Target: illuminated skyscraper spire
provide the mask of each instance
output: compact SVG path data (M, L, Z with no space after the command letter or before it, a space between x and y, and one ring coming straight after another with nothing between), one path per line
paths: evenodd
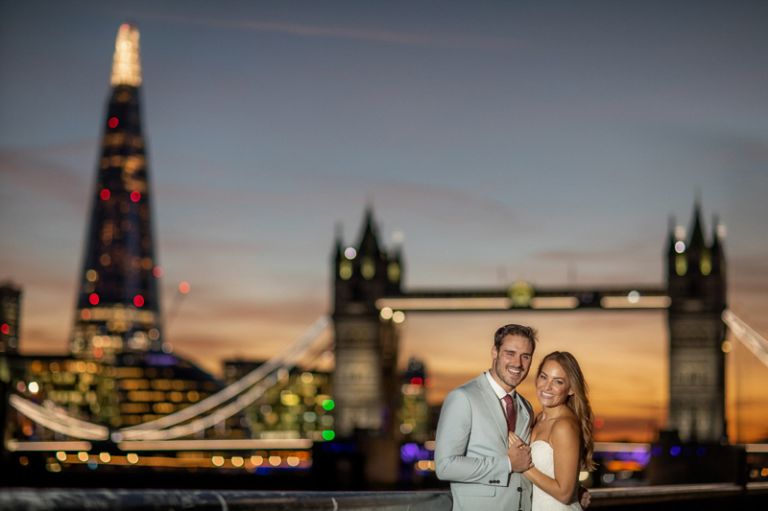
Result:
M134 25L125 23L120 26L116 40L111 79L111 86L127 85L139 87L142 81L140 64L139 31Z
M148 168L141 125L140 92L141 77L139 55L139 32L135 26L122 24L117 36L111 80L112 88L104 119L101 151L92 198L90 225L87 235L73 332L70 347L73 354L81 358L110 360L117 354L128 351L160 350L162 346L160 309L157 280L161 273L155 258L152 232Z

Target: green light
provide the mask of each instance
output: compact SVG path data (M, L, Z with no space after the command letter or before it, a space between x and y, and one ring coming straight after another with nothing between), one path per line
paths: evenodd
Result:
M322 436L324 440L329 441L333 440L335 437L335 432L332 430L325 430L322 432Z
M330 411L334 409L335 405L334 401L330 399L328 399L323 401L322 406L326 411Z

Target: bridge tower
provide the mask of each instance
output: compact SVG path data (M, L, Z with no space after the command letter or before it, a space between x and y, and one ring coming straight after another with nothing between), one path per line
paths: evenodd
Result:
M706 241L702 224L700 203L697 199L693 212L692 227L686 240L683 233L670 226L666 258L668 292L671 302L668 314L669 330L669 408L668 427L677 431L682 441L717 442L727 438L725 414L725 354L722 347L727 332L721 316L726 307L726 272L721 228L715 218L710 243Z
M399 247L388 253L381 244L372 209L366 210L361 236L356 246L344 247L341 236L337 231L333 260L334 298L333 320L335 333L335 369L333 381L333 391L336 404L336 432L341 437L349 437L358 429L389 437L393 432L398 380L396 374L399 340L396 326L393 321L380 313L377 301L386 296L395 296L401 293L402 261Z

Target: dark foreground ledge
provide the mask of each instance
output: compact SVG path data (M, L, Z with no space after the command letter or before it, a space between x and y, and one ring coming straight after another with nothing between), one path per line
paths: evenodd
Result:
M361 511L450 511L452 502L449 491L355 492L282 492L223 490L170 490L52 489L2 488L0 492L0 510L26 511L71 510L164 511L176 510L197 511L219 510L224 511L340 510ZM751 483L745 487L733 484L709 484L600 489L592 490L592 509L674 509L719 510L723 509L760 510L768 509L768 483Z
M452 503L450 493L445 491L435 492L283 492L224 490L93 490L41 489L0 489L0 510L28 511L71 510L168 511L173 510L196 511L229 511L252 510L256 511L311 510L323 511L328 510L449 511Z

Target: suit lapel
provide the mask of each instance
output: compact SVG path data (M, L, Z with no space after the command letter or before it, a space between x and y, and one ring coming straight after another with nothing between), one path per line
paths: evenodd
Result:
M481 374L476 380L478 385L483 402L487 410L487 416L492 418L492 420L496 425L501 436L507 441L507 426L505 417L499 400L490 385L485 374Z
M532 411L519 393L516 393L517 420L516 421L516 433L524 442L529 442L531 429L531 425Z

